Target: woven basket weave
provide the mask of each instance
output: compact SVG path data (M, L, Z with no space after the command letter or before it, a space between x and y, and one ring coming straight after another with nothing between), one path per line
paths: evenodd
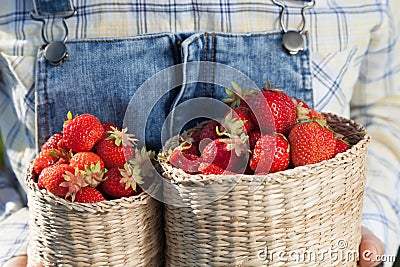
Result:
M371 137L367 134L357 134L348 139L352 145L351 149L327 161L270 174L265 176L233 175L218 176L214 175L190 175L164 162L161 164L166 178L171 180L176 194L164 191L164 196L168 203L172 203L177 196L187 206L166 205L165 216L166 246L166 266L356 266L358 249L361 238L361 220L362 200L365 184L367 147ZM353 121L342 118L332 114L325 114L329 124L335 131L345 135L367 131L362 126ZM228 192L215 201L207 204L205 200L214 198L218 192ZM208 185L212 185L213 191L203 189ZM259 184L256 189L253 184ZM231 188L233 182L235 186Z
M32 166L27 169L26 182L28 186L29 226L29 240L28 257L30 262L41 263L48 266L163 266L163 248L164 240L162 228L162 204L144 193L132 197L94 203L72 203L38 188Z

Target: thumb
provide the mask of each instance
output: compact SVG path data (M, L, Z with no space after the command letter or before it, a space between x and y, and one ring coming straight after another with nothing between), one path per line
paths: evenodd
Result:
M361 243L359 249L359 261L360 267L370 267L379 266L381 257L384 253L384 245L381 240L378 239L371 231L364 227L361 228L362 236Z

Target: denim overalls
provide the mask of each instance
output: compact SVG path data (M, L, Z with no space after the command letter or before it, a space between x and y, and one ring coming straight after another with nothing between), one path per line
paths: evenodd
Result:
M74 114L91 113L101 120L143 129L128 129L144 140L149 149L160 149L162 141L161 133L164 129L167 116L173 117L172 121L188 120L186 111L172 110L189 100L197 98L219 100L226 97L225 88L233 81L244 87L255 87L262 88L268 80L282 89L290 96L302 99L312 106L313 94L310 67L310 54L307 35L303 34L304 48L296 55L290 55L282 46L282 30L271 32L234 33L210 32L174 33L166 32L119 38L60 40L57 45L64 46L65 52L58 47L52 52L48 52L51 43L40 47L38 52L35 77L37 140L38 148L50 135L62 130L62 124L69 110ZM74 15L74 8L69 0L35 0L35 16L57 15L66 17ZM201 115L212 106L193 106L187 105L192 113L198 110ZM67 37L68 25L64 23ZM58 63L53 56L61 58Z

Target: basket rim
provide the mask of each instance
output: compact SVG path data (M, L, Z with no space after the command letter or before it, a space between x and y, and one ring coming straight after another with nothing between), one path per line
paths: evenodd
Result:
M126 207L130 205L132 206L136 206L142 202L145 203L146 199L151 198L144 190L140 194L128 197L124 197L116 199L106 200L98 202L90 203L72 202L65 199L50 192L45 189L40 189L37 184L33 179L34 175L33 166L33 161L31 161L27 169L25 177L25 182L28 188L28 194L40 195L40 198L44 198L48 201L52 202L56 205L62 205L67 207L72 210L79 210L79 211L83 209L88 210L94 210L98 211L100 208L105 210L109 207L122 206Z
M298 180L298 176L296 174L312 170L317 170L325 167L326 164L344 161L346 159L357 156L355 152L359 150L366 150L367 146L371 139L371 137L364 126L355 121L330 112L322 112L323 115L342 120L356 128L361 129L363 133L359 134L364 136L355 144L351 146L351 148L344 152L336 154L333 158L316 163L296 167L273 173L263 174L255 175L257 174L242 174L220 175L213 174L209 175L199 174L189 174L178 168L174 167L168 162L159 159L160 166L161 165L164 178L175 184L207 184L213 182L220 182L232 180L250 181L261 180L264 182L272 181L281 182L289 180ZM167 169L171 169L175 175L165 175L168 173ZM175 138L175 136L170 139L169 140ZM164 154L166 151L162 151Z

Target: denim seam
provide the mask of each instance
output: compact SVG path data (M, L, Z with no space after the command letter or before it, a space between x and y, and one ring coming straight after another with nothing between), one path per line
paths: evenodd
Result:
M45 109L46 131L46 136L49 135L50 131L49 118L49 104L48 93L47 89L48 69L49 65L47 59L45 62L45 77L43 85L44 89L45 105Z
M37 154L40 150L39 143L41 124L40 118L39 116L40 112L39 97L40 99L39 92L39 83L40 85L42 78L41 67L41 65L42 67L40 59L37 64L38 68L37 73L37 85L36 90L35 105L36 115L35 113L36 127L37 127L35 132L36 132L36 146ZM43 50L39 50L39 53L38 58L42 57L41 56L41 51Z
M207 73L206 68L207 56L209 48L209 44L208 37L209 37L208 33L205 33L205 48L203 60L204 60L203 75L203 81L207 81L206 80L206 75ZM206 97L207 91L207 83L205 82L203 84L203 96Z
M212 33L212 47L211 62L214 63L215 61L216 51L215 46L216 48L216 37L215 33ZM212 66L212 79L211 90L210 94L212 99L213 95L215 88L215 67L213 63Z
M172 34L161 34L159 35L155 35L138 37L132 36L134 37L120 38L116 38L118 39L113 38L107 39L108 38L100 39L93 39L89 38L85 39L76 39L68 41L66 42L69 43L110 43L128 41L139 41L143 40L159 38L172 36L170 35Z

